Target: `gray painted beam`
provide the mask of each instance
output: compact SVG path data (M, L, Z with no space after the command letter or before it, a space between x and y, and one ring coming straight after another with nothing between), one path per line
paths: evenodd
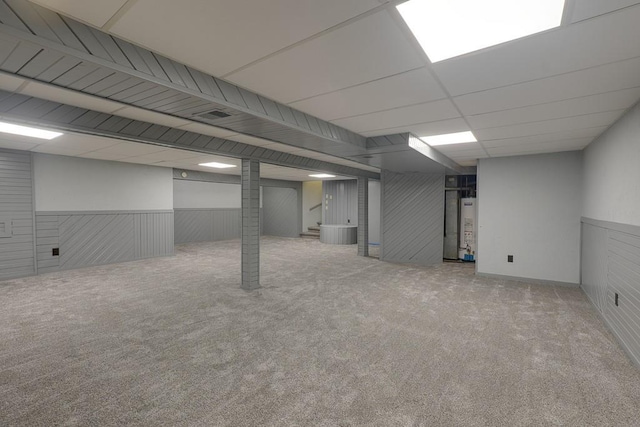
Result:
M250 159L242 159L242 174L241 178L242 192L242 200L241 204L242 214L241 242L242 250L242 258L241 262L242 276L242 280L241 287L246 290L251 290L260 288L259 276L260 272L260 171L260 165L258 161Z
M358 256L369 256L368 227L368 178L360 177L357 179L358 197L358 227L357 232Z

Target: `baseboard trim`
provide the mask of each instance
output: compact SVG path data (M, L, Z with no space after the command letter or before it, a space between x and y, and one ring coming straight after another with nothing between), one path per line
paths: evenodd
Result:
M508 280L532 284L541 285L554 286L574 288L580 288L580 283L564 282L541 279L537 279L504 275L487 273L476 272L477 276L495 279L504 280Z

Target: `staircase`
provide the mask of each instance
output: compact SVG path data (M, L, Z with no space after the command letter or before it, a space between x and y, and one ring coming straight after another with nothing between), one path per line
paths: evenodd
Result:
M320 227L318 226L310 226L309 228L308 226L308 231L301 233L300 236L301 238L314 239L319 239L320 237Z

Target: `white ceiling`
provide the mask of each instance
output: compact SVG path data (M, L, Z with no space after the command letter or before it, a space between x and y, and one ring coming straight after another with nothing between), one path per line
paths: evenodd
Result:
M368 137L408 131L421 135L473 130L480 142L468 147L443 146L438 149L462 165L473 165L478 158L583 149L640 98L640 0L567 0L567 11L562 27L431 65L395 9L396 0L279 0L261 1L185 0L178 2L170 0L32 0L43 5L186 64Z

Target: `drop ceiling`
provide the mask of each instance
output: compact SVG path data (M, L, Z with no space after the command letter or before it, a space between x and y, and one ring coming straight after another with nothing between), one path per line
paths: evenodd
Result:
M230 2L219 0L122 0L105 2L98 0L32 0L38 4L258 94L366 137L411 132L419 136L473 130L479 142L463 146L440 146L438 150L462 166L473 166L479 158L580 150L599 135L640 99L640 1L618 0L567 0L563 24L558 28L451 59L431 64L394 8L398 1L370 0L341 1L285 0ZM175 126L213 132L232 132L194 123L176 121ZM33 96L56 97L55 89L39 89L28 84L25 88ZM344 152L338 161L362 161L361 154ZM135 109L121 112L142 117L146 112ZM256 138L235 133L236 138ZM6 79L5 86L19 84ZM378 153L381 166L385 153Z

